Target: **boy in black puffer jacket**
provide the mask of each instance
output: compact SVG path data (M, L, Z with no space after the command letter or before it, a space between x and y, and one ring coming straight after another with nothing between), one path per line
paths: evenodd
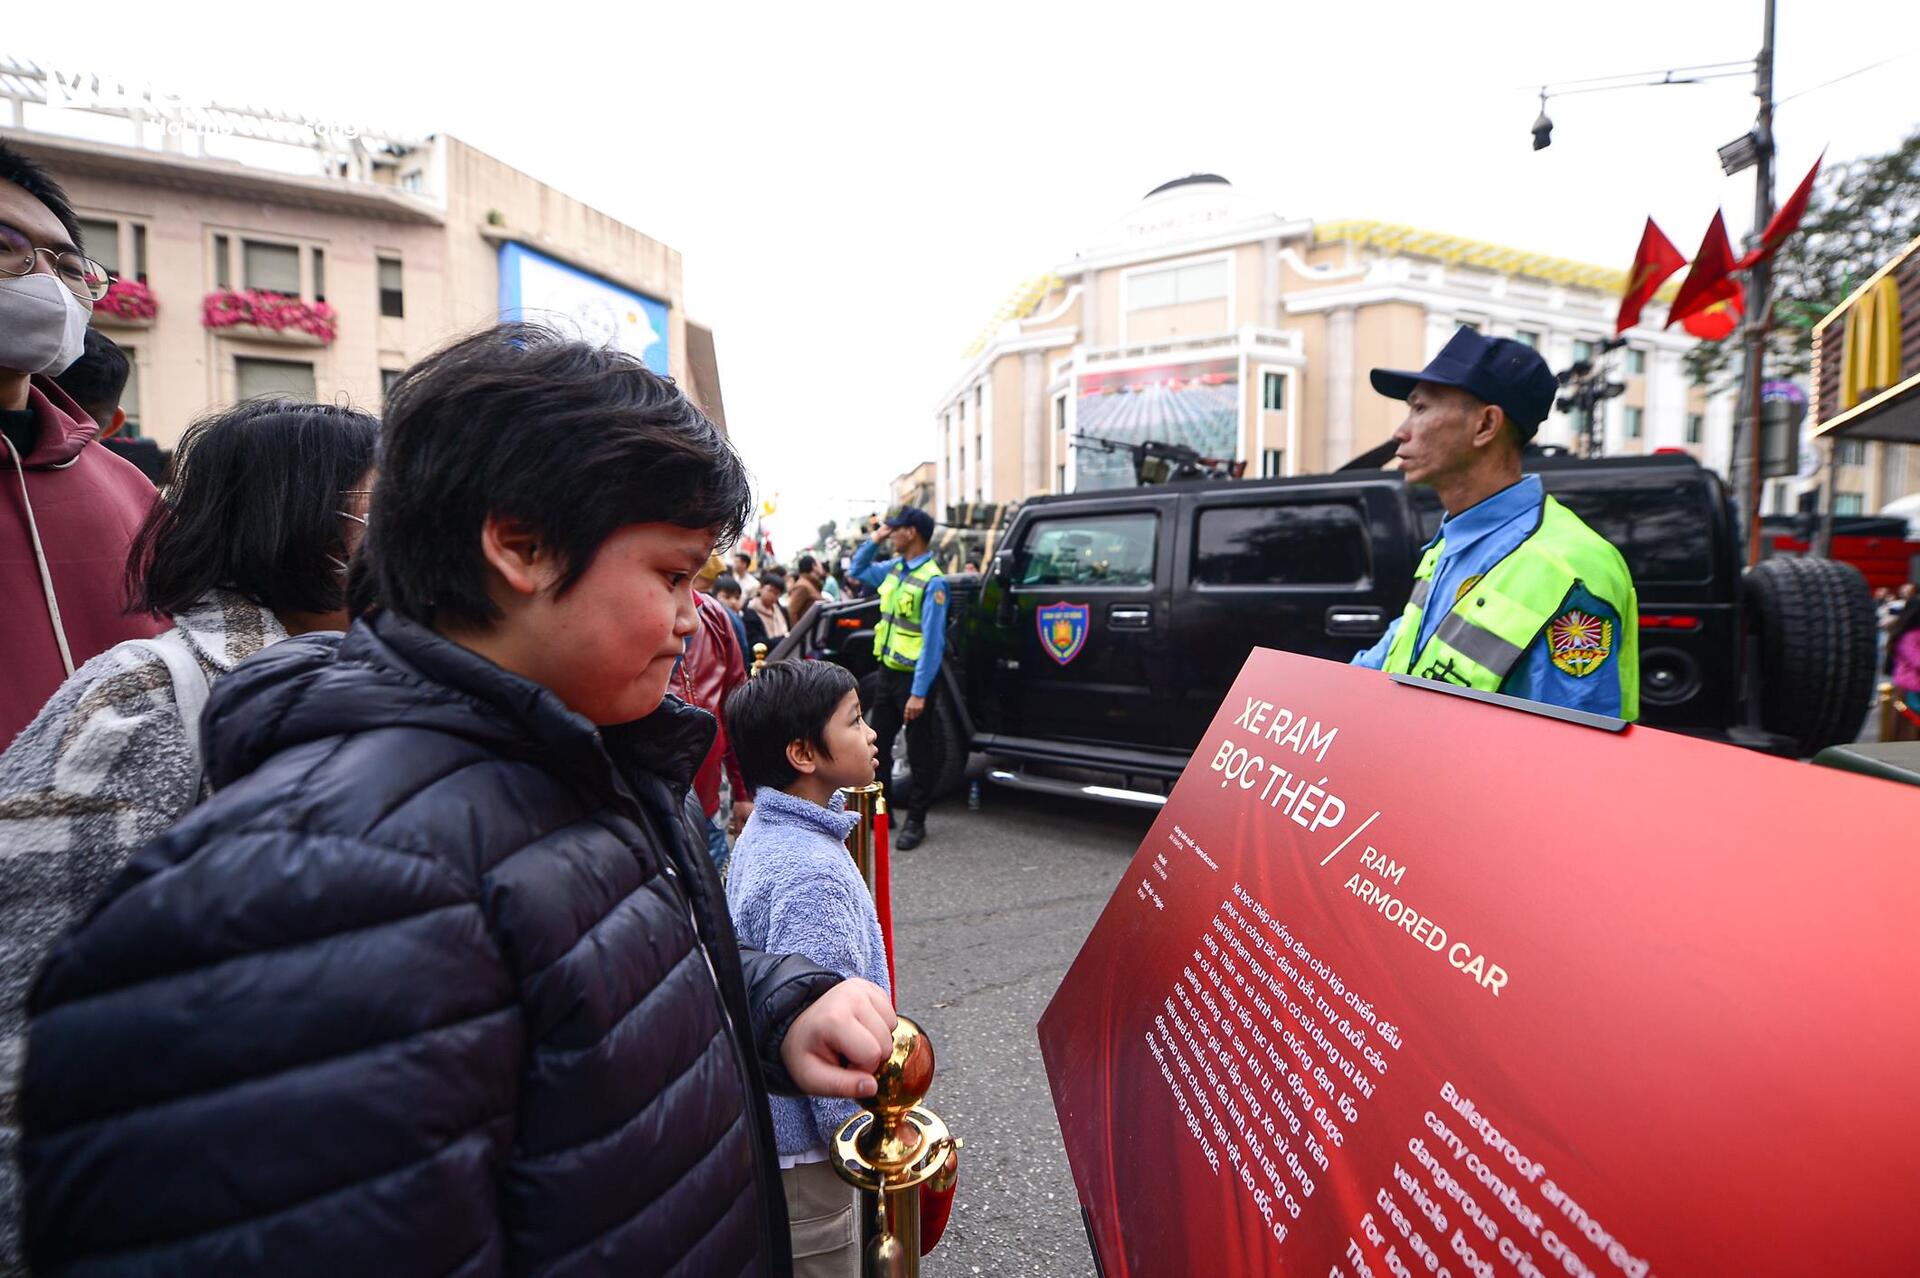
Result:
M696 618L691 583L716 543L735 536L750 504L746 476L727 443L678 390L630 357L525 326L503 326L461 341L409 370L389 394L378 484L358 565L379 604L341 640L291 640L242 665L215 689L202 736L215 797L145 851L47 963L37 986L21 1097L28 1259L39 1274L504 1275L785 1274L788 1238L765 1093L869 1094L894 1021L884 993L801 960L740 949L711 863L678 820L685 791L715 732L712 717L668 695L669 677Z

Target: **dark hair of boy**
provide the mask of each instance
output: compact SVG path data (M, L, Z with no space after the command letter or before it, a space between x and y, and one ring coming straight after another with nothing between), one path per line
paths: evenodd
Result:
M804 554L799 557L796 567L798 572L802 574L810 574L816 571L818 567L818 560L811 554Z
M172 457L166 498L154 504L131 545L125 579L132 612L179 613L217 587L231 590L278 614L328 612L340 608L345 583L328 556L342 557L344 492L357 486L375 464L379 419L351 407L263 397L199 419L187 429Z
M765 786L782 789L799 777L787 756L788 745L802 740L829 758L823 737L830 718L848 692L858 689L853 675L843 667L825 661L784 661L770 664L729 694L722 708L727 735L737 755L746 785L753 791Z
M722 575L714 580L711 593L717 596L739 599L742 594L742 589L739 582L732 575Z
M119 346L99 330L90 327L86 330L82 356L54 379L101 428L103 436L114 429L114 418L130 374L131 366L127 355Z
M535 324L501 324L460 340L405 370L386 395L378 484L362 554L376 576L380 604L421 624L488 626L501 615L488 595L488 567L481 550L482 527L490 515L524 521L552 547L566 567L554 593L563 596L587 572L606 539L625 526L659 522L712 531L722 542L736 535L750 512L751 491L743 465L718 430L673 383L624 352L576 340Z
M0 181L19 187L46 207L56 218L75 247L85 251L80 225L66 192L40 164L4 141L0 139Z

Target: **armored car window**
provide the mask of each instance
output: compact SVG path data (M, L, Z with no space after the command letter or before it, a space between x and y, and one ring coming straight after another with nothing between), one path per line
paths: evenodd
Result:
M1153 583L1157 541L1157 518L1151 513L1141 513L1036 521L1023 552L1019 585L1140 586Z
M1207 508L1199 512L1192 579L1201 586L1310 585L1359 583L1370 577L1370 557L1364 526L1357 509L1341 502Z

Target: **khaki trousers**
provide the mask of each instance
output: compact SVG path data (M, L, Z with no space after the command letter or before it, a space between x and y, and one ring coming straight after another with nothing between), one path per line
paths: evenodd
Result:
M781 1172L790 1223L795 1278L859 1278L860 1252L857 1191L840 1178L829 1161L802 1164Z

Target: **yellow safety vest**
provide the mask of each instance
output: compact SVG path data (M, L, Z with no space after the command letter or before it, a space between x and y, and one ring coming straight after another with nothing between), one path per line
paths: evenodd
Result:
M879 587L881 617L875 631L874 654L886 668L903 671L914 670L925 645L921 622L923 600L928 584L940 575L940 569L930 557L917 568L904 572L898 565L883 579Z
M1639 703L1637 598L1628 569L1618 550L1552 497L1547 495L1537 531L1480 578L1469 583L1416 656L1414 650L1444 542L1436 542L1421 559L1411 595L1382 669L1495 692L1550 623L1560 628L1548 637L1556 666L1578 676L1597 670L1611 655L1619 681L1623 720L1637 720ZM1613 609L1619 620L1619 634L1601 619L1563 617L1568 596L1577 584Z

